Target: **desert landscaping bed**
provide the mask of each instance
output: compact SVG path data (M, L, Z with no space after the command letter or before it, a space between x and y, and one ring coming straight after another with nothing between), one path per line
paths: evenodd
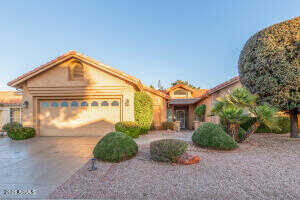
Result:
M190 144L188 150L197 154L200 156L200 163L193 165L173 165L166 163L161 163L155 162L150 159L149 148L149 144L139 144L139 153L133 159L114 164L98 161L96 163L97 170L92 172L87 171L91 164L90 161L80 169L70 178L50 195L49 198L83 198L122 199L232 199L300 199L299 177L300 171L300 139L290 139L287 135L265 134L255 134L249 138L248 142L241 144L239 149L232 151L219 151L211 149L198 148Z

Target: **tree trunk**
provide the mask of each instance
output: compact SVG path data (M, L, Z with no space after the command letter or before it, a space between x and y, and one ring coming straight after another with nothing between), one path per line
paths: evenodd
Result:
M229 123L229 132L231 136L232 136L234 140L238 142L239 140L239 130L240 124L236 123Z
M247 131L245 135L244 135L242 139L239 140L239 142L243 142L250 136L255 133L255 132L259 127L261 123L259 122L255 122Z
M231 136L232 137L233 136L231 131L230 128L230 123L225 119L224 118L224 122L227 134Z
M291 130L290 137L293 138L299 138L298 120L298 116L296 115L299 114L295 111L291 111L290 114Z

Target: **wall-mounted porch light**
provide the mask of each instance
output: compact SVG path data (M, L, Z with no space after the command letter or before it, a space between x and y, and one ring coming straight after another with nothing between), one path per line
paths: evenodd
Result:
M125 106L129 106L129 99L126 99L125 104Z
M29 102L28 101L24 101L23 104L23 108L28 108Z

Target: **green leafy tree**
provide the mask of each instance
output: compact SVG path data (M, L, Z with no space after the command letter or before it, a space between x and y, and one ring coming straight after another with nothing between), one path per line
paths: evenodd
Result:
M291 137L294 138L299 137L298 122L297 116L300 111L299 91L300 81L300 17L296 17L296 18L273 25L253 35L246 43L242 51L241 52L238 65L241 83L254 94L258 95L257 103L261 105L265 103L268 103L276 107L282 111L288 112L290 116L291 126Z
M198 88L200 87L195 87L195 86L191 84L190 85L188 81L178 80L175 81L170 84L173 86L175 86L181 84L186 85L194 89Z
M207 106L203 104L198 106L197 106L194 112L200 120L200 121L204 122L205 120L206 107Z

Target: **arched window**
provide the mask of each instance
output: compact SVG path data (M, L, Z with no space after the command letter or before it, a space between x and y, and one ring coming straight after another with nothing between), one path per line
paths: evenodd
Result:
M88 105L89 104L85 101L81 103L81 107L87 107Z
M98 102L94 101L91 103L91 106L98 106L99 105Z
M84 68L82 64L78 61L74 61L76 62L72 62L70 65L71 77L71 79L79 80L84 78Z
M61 107L68 107L69 106L68 102L62 102L61 105Z
M119 102L117 101L113 101L111 104L111 106L119 106Z
M103 101L101 104L101 106L109 106L109 103L107 101Z
M42 102L41 105L41 107L45 108L49 107L49 104L46 102Z
M52 102L51 107L58 107L60 105L56 102Z
M73 101L71 104L71 107L78 107L79 105L77 101Z
M174 91L174 95L187 95L187 91L185 90L179 89L181 90L178 90Z

